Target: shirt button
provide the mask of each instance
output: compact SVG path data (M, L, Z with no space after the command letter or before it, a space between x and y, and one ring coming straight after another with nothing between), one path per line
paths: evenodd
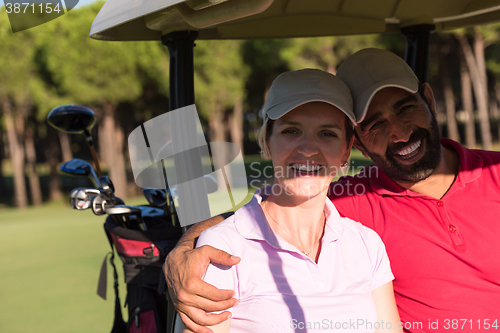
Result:
M438 207L441 207L445 204L441 201L438 201L437 204Z
M449 225L449 230L451 233L455 233L457 228L453 225Z

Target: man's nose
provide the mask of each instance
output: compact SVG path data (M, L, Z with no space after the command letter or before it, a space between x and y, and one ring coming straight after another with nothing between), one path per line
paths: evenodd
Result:
M404 142L408 141L413 131L411 127L407 124L406 123L401 121L396 120L391 123L391 138L394 143L400 142Z
M315 139L311 137L307 136L303 136L300 141L298 148L298 153L306 157L309 157L314 155L318 153L318 145Z

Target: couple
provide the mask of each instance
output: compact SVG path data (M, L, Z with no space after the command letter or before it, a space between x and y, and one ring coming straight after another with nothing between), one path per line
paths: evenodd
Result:
M500 250L496 237L500 233L498 192L500 153L467 150L451 140L439 140L432 89L426 84L420 85L412 71L400 58L387 51L368 49L354 54L339 69L337 74L348 86L354 99L354 112L357 123L354 144L378 166L376 175L344 178L330 185L331 171L346 162L350 145L348 117L353 117L339 80L333 77L328 96L323 99L305 98L302 105L288 103L283 94L288 94L291 101L300 98L301 92L313 94L325 87L306 84L299 93L288 89L289 85L300 86L300 82L285 81L286 77L314 71L308 70L282 74L273 84L276 96L270 95L266 104L267 121L259 141L273 160L273 164L287 170L276 182L287 194L261 189L250 203L221 225L209 230L200 237L201 244L209 243L241 258L241 263L230 268L222 265L235 265L240 259L206 246L193 250L194 238L204 229L221 221L220 217L195 225L168 256L166 270L171 294L186 325L198 332L208 331L200 325L215 325L228 317L228 312L206 315L200 308L210 311L220 311L236 305L232 291L215 289L199 280L212 260L204 279L217 287L234 290L241 303L231 309L234 318L222 323L233 327L249 325L259 317L274 319L266 323L267 331L278 332L279 328L268 326L280 322L281 318L292 319L287 328L312 328L319 315L334 327L339 318L354 318L365 322L398 321L392 297L391 275L384 249L376 235L348 219L339 218L336 211L377 231L384 241L395 277L394 287L398 309L407 331L423 332L449 330L472 332L497 325L500 302L500 263L496 255ZM346 186L362 185L367 191L362 195L350 195L330 190L339 184ZM333 89L333 80L340 83ZM244 312L240 317L239 306Z

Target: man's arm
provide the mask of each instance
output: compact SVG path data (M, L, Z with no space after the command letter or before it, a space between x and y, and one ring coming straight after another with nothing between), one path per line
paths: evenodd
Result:
M191 330L198 333L208 333L212 331L204 326L213 326L222 322L229 318L230 312L226 311L219 314L208 314L204 311L221 311L236 306L237 300L233 298L234 290L221 290L201 280L211 262L231 266L237 264L240 259L225 252L206 245L195 249L196 240L201 232L221 222L233 213L226 213L195 224L185 233L176 246L167 256L165 264L165 273L170 296L184 324Z

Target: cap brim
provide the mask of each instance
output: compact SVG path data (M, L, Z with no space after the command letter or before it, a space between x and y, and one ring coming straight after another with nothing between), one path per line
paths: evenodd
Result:
M341 103L333 103L319 96L310 95L308 99L300 98L296 98L288 99L282 103L276 104L271 107L267 110L267 114L269 118L274 120L279 118L296 108L302 105L312 102L323 102L331 105L337 108L343 112L351 121L356 126L356 121L353 114L345 111L349 109L346 105L338 105Z
M362 122L366 116L367 111L372 99L377 92L385 88L392 87L399 88L407 91L411 93L416 93L418 90L418 80L414 78L404 77L400 77L398 78L392 78L382 81L378 82L367 89L354 101L354 110L358 124Z

